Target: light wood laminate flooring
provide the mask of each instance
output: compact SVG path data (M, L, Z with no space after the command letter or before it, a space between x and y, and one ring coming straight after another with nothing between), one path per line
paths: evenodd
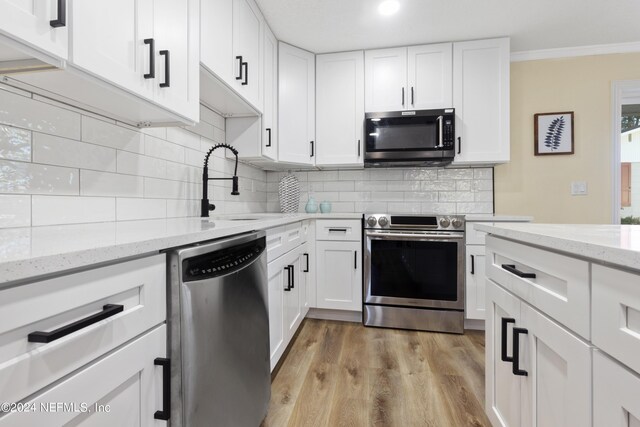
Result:
M268 414L261 427L347 426L354 427L382 426L386 427L451 426L491 426L484 412L484 332L468 331L462 335L373 328L365 328L362 324L306 319L297 337L272 381L272 395Z

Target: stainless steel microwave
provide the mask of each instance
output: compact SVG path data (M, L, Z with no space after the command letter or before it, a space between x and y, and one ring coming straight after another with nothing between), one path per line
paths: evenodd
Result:
M367 113L365 117L365 167L379 167L425 165L438 166L445 165L453 161L455 154L455 115L454 108L444 109L406 111L375 113Z

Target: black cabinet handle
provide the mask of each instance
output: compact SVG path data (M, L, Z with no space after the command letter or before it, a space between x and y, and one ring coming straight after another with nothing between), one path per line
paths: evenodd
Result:
M242 75L243 61L243 57L241 56L236 56L236 60L238 60L238 69L239 75L235 77L237 81L238 80L242 80Z
M267 128L265 129L268 134L268 143L267 141L266 147L271 147L271 136L272 132L271 128Z
M311 147L311 153L310 157L314 157L314 141L310 141Z
M501 267L505 270L522 278L536 278L536 274L534 273L526 273L521 271L517 269L515 265L504 264L503 263Z
M153 38L144 39L144 44L149 44L149 59L150 57L149 66L149 73L146 73L143 75L145 79L150 79L155 78L155 43Z
M473 275L475 274L475 259L474 255L470 255L471 259L471 270L470 274Z
M103 311L59 328L53 331L49 332L38 331L28 334L28 342L49 343L79 330L87 327L100 321L115 315L123 311L124 307L123 305L107 304L103 306Z
M291 271L288 265L283 269L287 271L287 287L283 290L286 291L291 291L292 288L291 283Z
M328 232L342 232L346 233L347 232L347 228L330 228L329 227Z
M362 156L361 155L361 140L358 140L358 144L357 149L358 157Z
M515 319L511 318L502 318L501 321L501 360L505 362L513 362L514 358L507 355L507 325L510 323L515 325Z
M402 106L406 105L405 104L405 89L403 86L402 91Z
M309 258L309 254L307 253L302 254L306 257L306 269L302 272L308 272L310 271Z
M159 410L154 413L154 419L164 420L166 421L170 419L170 409L171 405L170 400L171 387L170 380L170 358L155 358L154 365L158 366L162 366L163 370L163 409Z
M241 85L248 85L248 62L242 62L241 66L244 68L244 79Z
M411 87L411 104L414 105L414 87Z
M294 289L295 287L295 273L294 266L292 265L287 266L287 268L288 269L289 269L291 273L290 276L291 281L290 285L290 289Z
M165 82L159 85L161 88L170 87L170 52L167 50L160 50L158 55L165 56Z
M524 328L513 327L513 351L512 374L519 376L528 376L528 372L525 370L521 370L519 366L519 338L521 334L528 334L528 330Z
M456 138L458 139L458 150L457 154L461 154L461 137Z
M358 266L357 261L358 251L354 251L354 269L358 270L357 269L357 264Z
M55 28L64 27L66 26L66 0L57 0L57 18L50 21L50 26Z

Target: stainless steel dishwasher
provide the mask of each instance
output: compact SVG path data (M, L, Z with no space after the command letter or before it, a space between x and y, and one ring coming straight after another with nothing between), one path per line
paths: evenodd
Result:
M270 371L266 246L265 231L259 231L169 251L169 279L168 315L171 362L171 427L258 427L266 414L270 397Z

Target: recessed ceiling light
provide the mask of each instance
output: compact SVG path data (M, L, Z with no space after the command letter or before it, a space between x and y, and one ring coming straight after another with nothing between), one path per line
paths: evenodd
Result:
M387 16L395 14L398 10L399 10L400 6L399 2L396 0L385 0L379 5L378 10L381 15Z

